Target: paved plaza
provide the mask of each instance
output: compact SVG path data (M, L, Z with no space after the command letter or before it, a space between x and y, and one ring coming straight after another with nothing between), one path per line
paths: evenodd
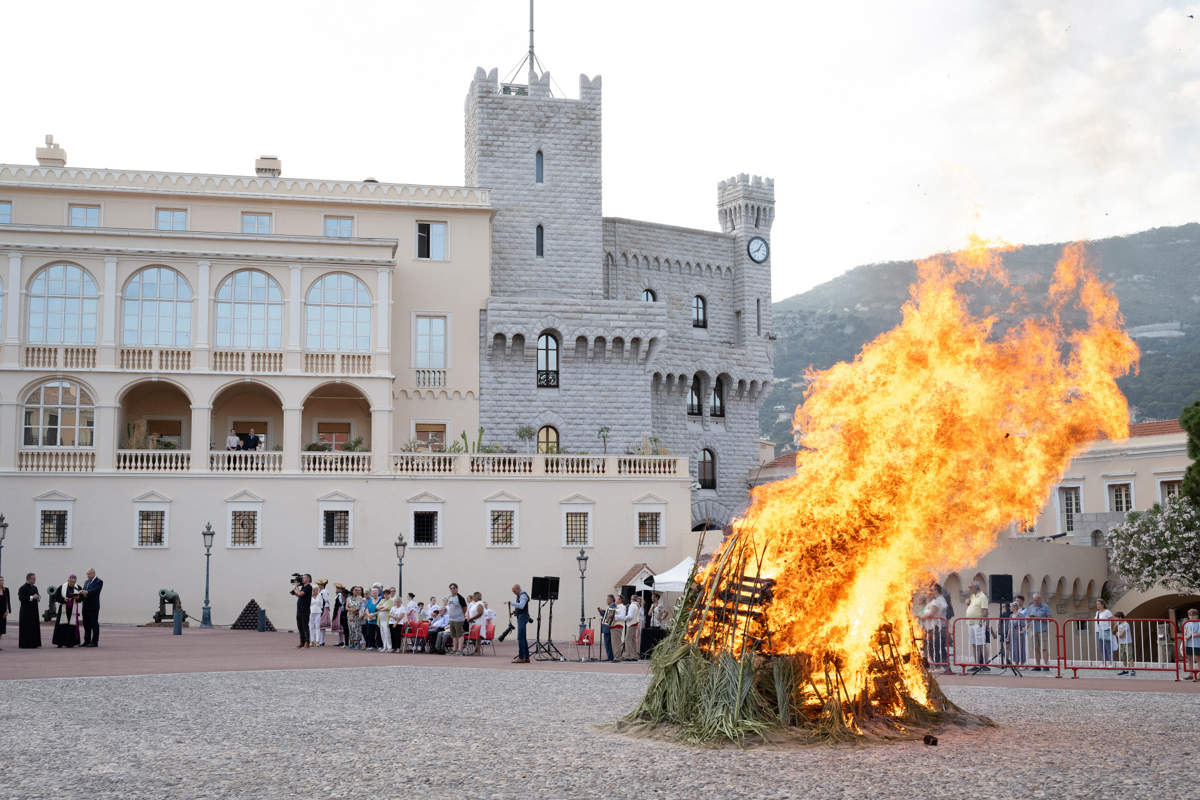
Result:
M1043 680L1039 684L946 680L947 694L966 709L993 717L1000 727L979 732L947 731L936 748L916 743L870 746L698 750L665 742L630 738L599 728L634 707L647 685L646 667L556 662L515 669L505 657L469 659L296 650L285 635L189 631L184 635L117 629L98 651L17 651L8 637L0 661L0 734L0 797L35 797L68 792L93 798L358 797L468 798L1051 797L1187 797L1196 794L1185 764L1194 761L1200 694L1192 683ZM37 665L55 677L33 678L24 674ZM173 658L176 669L204 669L170 674L163 666ZM87 666L108 675L81 677ZM122 641L134 657L121 656Z

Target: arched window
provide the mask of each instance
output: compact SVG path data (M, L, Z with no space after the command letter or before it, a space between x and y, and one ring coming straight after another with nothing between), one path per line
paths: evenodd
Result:
M544 158L543 153L540 149L536 154L535 161L535 181L538 183L544 183Z
M535 233L535 253L537 257L544 257L544 229L542 225L537 225Z
M643 290L642 295L642 301L647 302L656 302L656 296L655 292L651 289L648 288Z
M710 415L713 417L724 417L725 413L724 406L724 387L723 382L719 377L714 381L710 396Z
M122 303L123 318L122 345L136 347L173 347L186 348L191 346L192 308L192 291L182 275L169 267L147 267L137 272L126 285Z
M544 333L538 337L537 354L537 388L557 388L559 384L559 374L558 359L559 345L557 340L552 334Z
M553 454L558 452L559 448L559 434L556 428L552 426L543 426L538 430L537 439L537 451L541 454Z
M370 293L365 283L355 276L345 273L330 273L316 280L307 292L305 304L305 349L313 351L366 352L370 350L372 310Z
M699 416L702 414L701 403L701 385L700 376L694 376L689 389L687 408L687 414L690 416Z
M697 295L693 298L692 311L692 321L693 327L700 328L707 328L707 307L706 300L703 296Z
M94 415L93 400L87 392L71 381L63 380L52 380L39 385L26 397L23 418L23 445L27 447L93 447Z
M245 269L231 274L221 284L216 294L215 307L215 346L227 348L263 348L278 349L282 347L282 321L283 303L282 292L277 282L267 274L258 270Z
M712 450L706 448L701 451L700 458L698 465L698 480L701 489L716 489L716 480L715 455Z
M43 269L35 276L29 291L27 330L27 342L34 344L97 344L98 289L92 277L80 267L70 264L53 264Z

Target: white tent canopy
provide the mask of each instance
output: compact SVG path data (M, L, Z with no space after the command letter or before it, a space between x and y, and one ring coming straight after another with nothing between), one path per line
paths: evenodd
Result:
M661 573L655 574L653 590L663 592L683 592L695 562L693 557L689 556L673 567Z

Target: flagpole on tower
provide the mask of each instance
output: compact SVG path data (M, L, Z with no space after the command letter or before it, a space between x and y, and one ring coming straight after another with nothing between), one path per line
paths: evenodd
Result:
M530 0L529 52L528 55L528 82L531 86L536 80L534 44L534 0Z

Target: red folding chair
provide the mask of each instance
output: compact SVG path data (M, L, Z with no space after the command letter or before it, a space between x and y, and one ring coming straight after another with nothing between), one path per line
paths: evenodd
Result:
M412 652L416 652L418 645L423 648L428 639L428 634L430 625L430 621L422 621L416 625L410 644L411 644Z
M490 621L486 625L484 635L478 640L477 649L481 652L484 645L489 646L489 651L491 655L495 656L494 644L495 626L494 622Z
M581 662L585 660L592 661L591 650L594 643L594 629L586 628L580 632L579 636L575 641L568 643L576 648L577 657L581 648L587 647L587 658L578 658Z

